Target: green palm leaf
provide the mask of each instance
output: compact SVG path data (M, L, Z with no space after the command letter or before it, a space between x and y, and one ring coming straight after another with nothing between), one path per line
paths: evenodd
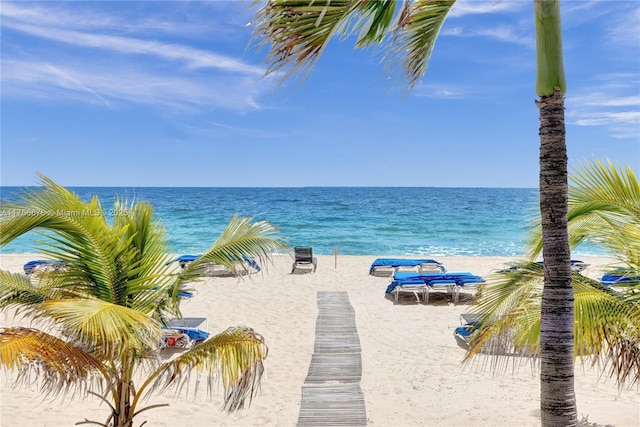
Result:
M408 83L408 88L412 89L425 74L438 36L449 12L456 0L423 0L410 3L405 2L399 16L397 24L393 32L393 36L390 46L390 53L385 60L386 68L390 70L398 70L404 75Z
M387 35L391 33L391 40L384 46L386 68L393 73L399 69L406 79L411 89L425 73L436 40L447 14L456 0L420 0L412 2L390 0L373 1L363 0L356 1L344 0L305 1L297 0L271 0L257 11L254 35L258 47L269 47L267 58L269 65L267 74L283 72L282 82L293 76L298 77L307 75L333 37L339 35L345 38L357 33L356 47L366 47L382 43Z
M144 313L127 307L95 299L69 299L51 300L45 301L35 309L35 318L46 320L57 326L71 341L105 358L119 358L119 355L134 351L145 354L157 348L162 336L162 331L158 322Z
M158 388L163 389L170 388L181 389L189 380L192 369L204 374L208 380L208 392L211 393L214 379L219 379L222 383L224 390L224 408L230 412L242 409L245 403L251 401L258 391L261 378L264 370L263 361L266 357L268 350L263 337L246 327L230 328L209 339L161 366L142 386L138 396L142 395L142 390L149 386L148 392Z
M39 304L48 298L49 293L46 288L35 286L28 277L23 274L9 272L0 270L0 309L13 306L19 307L30 307L35 304Z
M606 248L613 257L636 271L640 271L640 186L631 167L618 167L609 161L592 160L570 174L568 223L571 247L574 248L586 240ZM539 225L533 228L529 241L529 257L536 258L542 250L542 238Z
M96 384L101 379L91 374L98 372L105 373L106 369L98 359L82 349L56 337L34 329L16 327L0 329L0 362L3 366L20 372L18 383L30 381L29 370L37 367L43 380L41 384L41 390L47 395L56 395L68 391L71 387L80 383L85 385Z
M204 267L208 263L213 262L227 267L236 273L239 268L246 269L245 264L236 262L245 258L256 258L261 265L265 265L272 255L289 250L288 246L281 240L279 229L267 221L254 221L252 217L241 217L234 215L225 229L208 250L196 260L188 265L182 272L184 281L196 274L201 274Z
M350 19L350 15L356 10L358 2L346 0L321 1L315 2L291 0L271 1L257 12L254 39L262 39L260 46L269 45L268 59L271 63L267 73L274 73L286 70L284 78L294 75L301 75L313 65L334 34Z

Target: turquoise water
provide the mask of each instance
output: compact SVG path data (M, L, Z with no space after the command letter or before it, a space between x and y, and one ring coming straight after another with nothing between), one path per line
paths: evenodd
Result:
M312 246L316 254L333 254L333 248L338 248L341 254L357 255L502 256L522 256L528 226L537 209L538 191L533 189L382 187L226 188L172 188L150 187L141 188L71 187L84 199L98 195L108 216L115 197L149 201L155 206L157 217L166 227L172 253L197 254L206 250L224 228L233 214L247 215L270 222L279 227L290 246ZM26 236L2 248L3 253L38 252L33 237ZM605 253L597 247L584 246L573 255L600 255ZM22 190L16 187L0 187L0 196L4 199L13 197Z

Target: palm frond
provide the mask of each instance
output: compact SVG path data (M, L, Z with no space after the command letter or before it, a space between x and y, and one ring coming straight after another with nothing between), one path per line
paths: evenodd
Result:
M11 306L24 307L30 307L45 301L50 294L46 288L34 285L29 278L23 274L0 270L0 310Z
M35 317L49 322L60 330L61 334L77 345L90 350L92 354L99 355L103 358L118 359L119 355L134 351L143 354L153 351L157 348L162 336L161 324L147 315L131 308L95 299L82 298L78 299L65 299L45 301L35 308Z
M477 304L471 311L479 318L465 359L468 363L473 357L481 353L500 356L491 360L491 369L497 369L502 364L506 367L508 361L525 360L521 358L537 358L539 354L541 299L544 272L542 266L536 263L521 262L516 264L515 268L489 276ZM640 375L640 307L624 295L578 273L573 273L573 282L575 302L575 356L585 362L598 363L609 368L609 372L620 384L637 382Z
M96 297L112 301L118 301L118 289L115 285L117 273L115 259L121 249L117 241L118 237L111 232L99 200L95 197L89 202L82 201L78 196L44 176L39 176L44 187L28 191L23 195L20 202L11 203L7 206L16 214L0 220L0 246L5 245L20 236L30 231L39 230L47 232L46 249L37 252L53 254L71 266L70 276L79 275L72 279L79 284L90 283ZM81 268L72 268L78 264Z
M584 241L589 241L606 249L611 255L632 268L640 270L640 198L640 186L632 169L628 166L621 167L615 165L610 161L603 162L593 159L577 169L569 175L570 182L568 196L569 211L568 216L569 235L571 247L574 248ZM538 220L528 239L528 253L531 258L537 257L542 251L542 237Z
M543 283L542 277L543 273L542 266L536 263L522 261L517 263L510 269L493 274L487 278L487 282L482 288L478 303L471 312L478 316L477 332L470 344L469 350L465 358L467 361L479 353L519 356L533 356L539 351L538 337L540 328L540 307ZM503 362L500 358L494 362Z
M257 394L264 370L263 361L267 357L268 350L263 337L247 327L228 328L227 330L209 339L159 367L141 387L138 397L142 395L143 390L149 387L148 393L155 389L162 389L173 388L180 391L189 381L192 370L205 374L208 380L208 393L212 393L214 379L220 380L224 390L224 408L229 412L233 412L243 408L246 403L250 404L252 399Z
M375 44L382 44L387 36L391 35L384 61L387 69L394 75L401 67L401 74L405 76L409 89L413 88L425 73L439 32L455 0L418 0L413 2L392 0L371 1L365 0L270 0L258 10L253 38L259 48L266 46L270 49L267 58L269 66L266 74L283 72L282 82L291 77L300 77L308 74L332 38L338 34L345 38L357 33L356 47L368 47Z
M42 380L41 389L47 395L65 394L78 384L82 384L86 386L99 384L100 377L95 377L93 373L100 373L104 376L106 367L90 354L82 349L56 337L35 329L16 327L0 329L0 362L4 368L20 372L16 380L17 384L23 383L30 384L31 380L30 374L34 371Z
M449 12L456 0L419 0L411 3L405 2L400 13L399 18L393 31L393 37L391 41L389 53L385 60L386 67L393 74L400 68L407 81L409 89L412 89L425 74L438 36Z
M357 8L360 15L359 19L353 26L353 31L359 33L358 41L356 46L363 47L371 44L380 43L385 39L392 25L398 4L397 0L382 0L378 1L366 1L360 2Z
M315 63L322 52L332 38L357 7L357 2L346 0L306 1L302 0L270 0L257 11L255 21L254 40L262 40L258 43L258 47L269 46L269 52L267 58L269 65L267 74L279 72L286 70L283 80L293 75L300 76L310 69Z
M252 217L241 217L234 215L225 229L207 251L183 270L182 274L185 278L201 273L204 265L213 262L227 267L236 273L238 267L236 262L248 258L256 258L261 265L265 265L272 255L278 253L289 250L288 246L281 240L279 229L267 221L254 221Z

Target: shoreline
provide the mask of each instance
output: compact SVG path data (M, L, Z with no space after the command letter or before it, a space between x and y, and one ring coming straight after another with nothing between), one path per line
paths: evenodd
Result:
M318 291L347 291L349 300L354 309L362 351L362 376L360 384L364 395L368 425L389 427L436 426L539 426L539 385L536 366L526 362L495 372L489 371L483 355L466 365L461 363L465 353L453 336L453 330L460 325L460 315L472 305L471 294L462 290L460 302L454 304L444 293L433 292L429 303L417 302L409 294L396 304L384 292L390 279L368 275L371 261L382 256L338 255L336 268L334 255L318 255L317 273L291 275L292 257L278 256L260 272L240 279L233 277L210 278L193 284L195 295L181 306L184 316L208 317L210 333L215 334L231 326L246 325L264 336L269 349L261 391L247 410L229 415L220 412L222 399L218 390L209 400L202 386L197 395L153 394L146 405L168 403L172 406L143 412L136 420L137 425L146 420L148 425L198 427L204 425L227 426L296 426L299 414L302 389L314 349ZM584 427L613 426L623 427L640 425L640 390L636 387L619 391L615 383L599 370L576 362L575 384L579 419ZM34 387L13 391L4 381L1 388L1 426L70 426L86 417L104 422L109 414L106 406L93 397L41 402ZM483 277L516 258L509 257L434 257L450 271L468 271ZM25 262L39 258L36 254L0 254L0 268L19 272ZM604 257L582 257L590 266L582 273L595 278L613 259ZM7 327L8 315L2 314L2 325Z

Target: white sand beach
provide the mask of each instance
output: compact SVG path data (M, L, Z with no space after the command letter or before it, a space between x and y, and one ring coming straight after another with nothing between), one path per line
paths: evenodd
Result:
M231 326L247 325L264 336L269 349L261 392L248 409L231 415L220 412L222 398L219 393L208 399L202 386L196 396L153 395L148 404L170 403L170 406L142 412L135 425L162 426L295 426L299 417L301 392L314 349L318 291L346 291L354 309L362 353L362 378L360 384L364 395L368 425L384 427L439 426L539 426L539 384L536 368L526 363L511 371L491 372L482 368L481 363L461 365L465 350L459 346L453 335L454 328L460 325L459 316L472 305L472 293L462 291L460 302L455 304L442 293L434 292L428 304L418 302L408 294L397 304L384 294L389 278L369 276L368 269L375 256L338 256L336 266L334 256L319 256L317 272L312 274L290 275L292 259L286 256L278 257L260 273L242 278L211 278L195 284L196 295L181 306L186 317L208 317L210 333L218 333ZM35 388L15 391L7 383L7 376L3 374L1 389L1 427L71 426L87 418L104 422L109 414L109 409L96 398L79 398L41 402ZM622 427L640 427L640 391L636 388L619 391L614 381L596 369L577 364L575 382L579 416L583 427L613 426ZM466 271L485 276L514 259L501 257L435 257L451 271ZM20 272L24 263L38 257L30 254L0 255L1 269ZM609 259L582 257L590 266L583 274L598 278ZM2 326L9 326L12 317L5 313L0 316Z

